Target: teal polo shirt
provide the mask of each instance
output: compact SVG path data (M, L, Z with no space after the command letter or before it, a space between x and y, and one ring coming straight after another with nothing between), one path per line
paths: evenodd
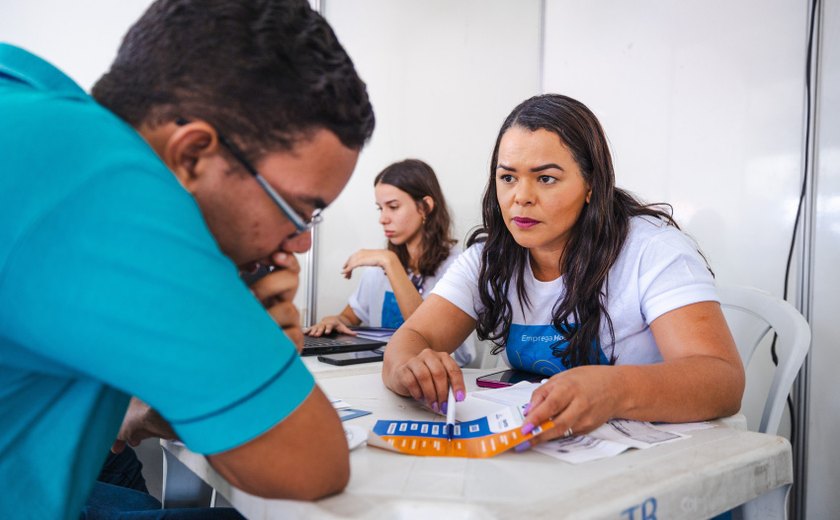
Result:
M0 490L0 512L20 517L76 520L119 427L130 396L135 395L161 412L190 449L208 455L249 442L288 416L310 393L314 384L293 346L239 279L235 265L221 253L195 202L136 131L100 105L63 73L39 58L17 47L0 44Z

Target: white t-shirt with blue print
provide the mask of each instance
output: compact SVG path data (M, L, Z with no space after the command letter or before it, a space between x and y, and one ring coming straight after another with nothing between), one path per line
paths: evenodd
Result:
M627 238L620 254L609 273L607 309L612 320L615 336L614 348L604 319L601 324L599 364L608 364L613 357L616 364L648 364L660 362L662 358L649 326L659 316L683 306L703 301L719 301L713 278L693 241L679 230L649 217L633 217ZM552 326L552 312L565 290L563 276L545 283L536 279L531 271L530 263L526 263L524 286L531 305L523 309L516 295L516 280L511 281L509 295L513 312L512 322L503 356L510 367L551 376L566 369L552 350L565 349L564 336ZM483 308L478 292L478 281L483 244L475 244L466 250L454 263L432 292L444 298L475 319Z
M349 305L364 326L378 327L397 328L404 323L404 319L400 311L392 288L384 270L378 267L363 267L359 285L349 299ZM434 276L426 277L423 283L421 296L425 299L441 277L454 262L460 254L460 248L453 247L448 258L440 266ZM456 362L463 367L475 358L475 347L469 339L457 349L453 355Z

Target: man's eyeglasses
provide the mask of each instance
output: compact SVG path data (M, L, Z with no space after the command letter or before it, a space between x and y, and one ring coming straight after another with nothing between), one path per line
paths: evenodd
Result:
M305 219L280 195L275 190L246 158L244 154L236 146L220 133L217 133L218 140L245 169L249 173L250 173L283 214L294 226L296 230L293 236L299 235L311 230L323 220L320 207L315 209L310 219ZM175 124L182 125L189 123L186 119L179 118Z

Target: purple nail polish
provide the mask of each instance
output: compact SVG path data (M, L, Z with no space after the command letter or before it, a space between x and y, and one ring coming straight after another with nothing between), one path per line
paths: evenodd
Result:
M531 444L529 441L526 441L514 447L515 452L521 453L531 448Z
M465 395L463 391L460 390L456 392L456 400L457 402L461 402L465 399Z
M534 429L534 425L530 423L526 423L521 429L521 434L523 435L527 435Z
M446 414L447 412L448 404L447 402L443 402L442 404L441 402L440 408L442 412L442 413Z
M523 410L523 415L527 415L530 409L530 403L528 403L524 405Z
M437 402L433 402L431 406L434 412L435 411L437 413L439 411Z

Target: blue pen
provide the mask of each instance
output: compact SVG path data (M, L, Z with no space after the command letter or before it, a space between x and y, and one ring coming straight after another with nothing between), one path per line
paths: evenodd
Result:
M455 409L456 401L455 396L451 387L450 386L447 405L446 422L446 428L447 436L448 440L452 440L454 434L455 414Z

